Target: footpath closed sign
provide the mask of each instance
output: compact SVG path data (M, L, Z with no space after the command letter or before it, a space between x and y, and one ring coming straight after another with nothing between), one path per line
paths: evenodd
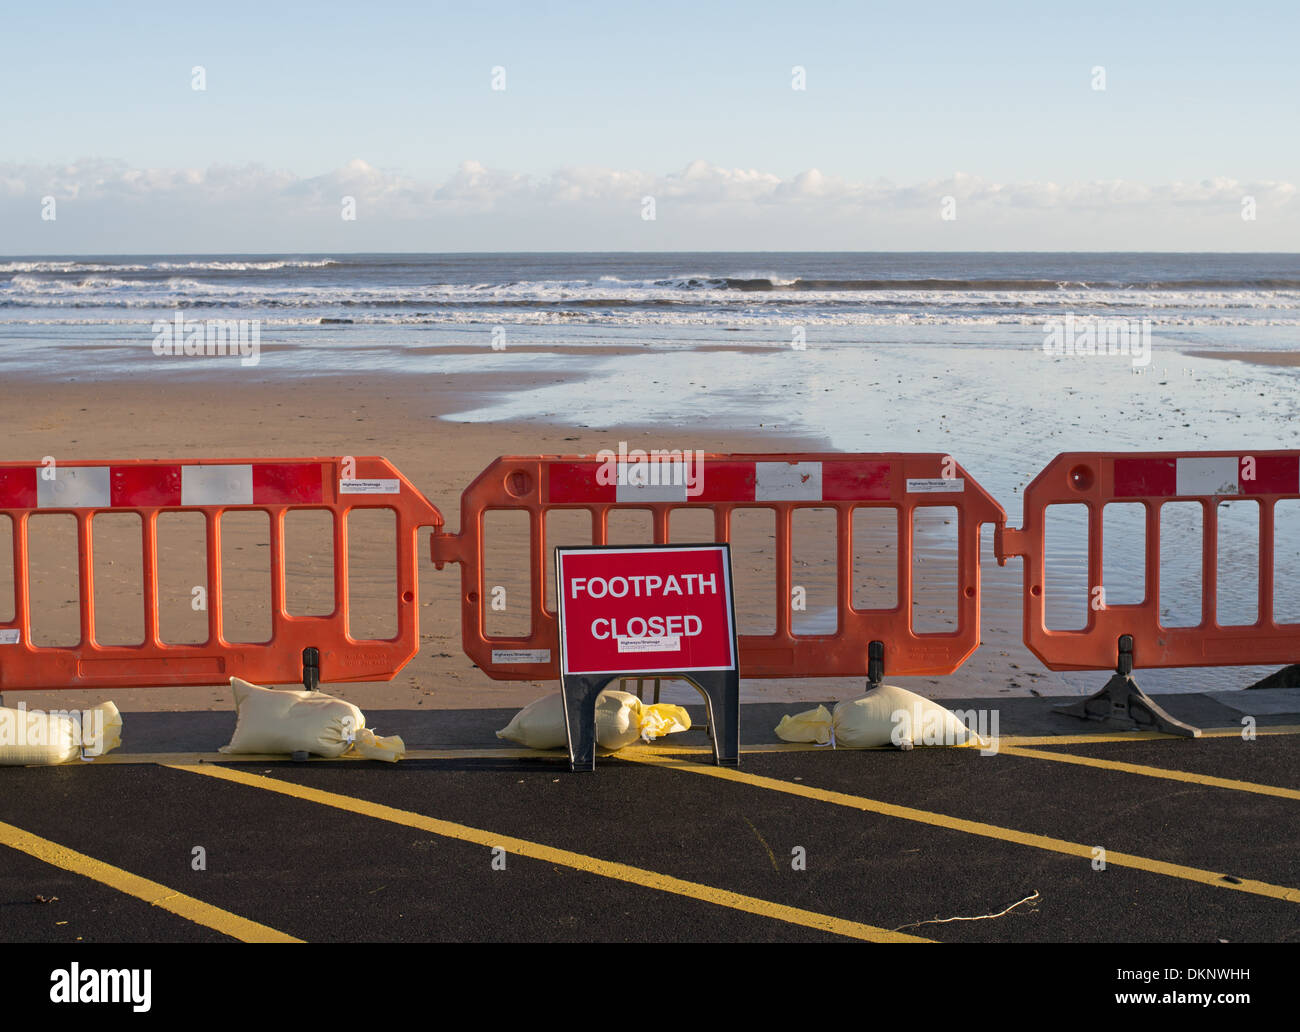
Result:
M727 544L667 546L557 548L557 579L561 636L561 673L565 675L645 675L733 670L737 664L729 549Z
M621 676L679 676L696 686L704 698L716 764L736 765L739 761L739 679L729 545L723 544L622 547L561 547L556 549L556 578L560 632L561 687L572 770L595 770L595 714L599 693Z

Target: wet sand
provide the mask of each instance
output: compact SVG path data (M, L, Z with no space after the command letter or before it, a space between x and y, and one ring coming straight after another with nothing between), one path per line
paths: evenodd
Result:
M1261 351L1247 352L1201 351L1187 351L1190 356L1201 358L1242 361L1263 365L1287 367L1300 367L1300 351Z

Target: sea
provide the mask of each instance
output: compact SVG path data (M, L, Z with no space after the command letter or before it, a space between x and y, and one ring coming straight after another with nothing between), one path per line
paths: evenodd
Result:
M34 335L80 327L135 326L179 309L229 312L261 320L267 330L286 334L323 326L352 326L369 335L414 326L439 339L470 341L493 325L504 324L528 339L645 339L677 342L721 332L754 332L777 340L792 323L817 328L827 341L929 340L992 344L1014 327L1033 328L1055 313L1152 319L1184 340L1215 346L1262 348L1294 344L1300 325L1300 255L1292 254L800 253L651 253L69 256L0 258L0 322L7 334L23 328Z

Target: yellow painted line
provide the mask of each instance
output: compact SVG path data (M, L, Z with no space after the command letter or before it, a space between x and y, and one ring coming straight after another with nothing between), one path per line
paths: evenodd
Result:
M244 942L298 942L302 941L272 928L244 918L137 875L0 821L0 844L25 853L41 861L103 884L184 918Z
M115 751L98 757L91 761L75 761L62 766L74 766L79 762L84 766L99 765L148 764L165 765L214 763L283 763L292 762L290 754L228 754L216 752L144 753L123 753ZM538 750L522 748L481 748L476 749L422 750L408 750L404 759L453 759L486 758L490 759L519 758L568 759L567 752L556 750ZM334 758L311 756L305 763L344 763L365 762L364 757L352 755Z
M1099 731L1094 733L1029 736L1019 736L1005 735L999 737L998 742L1014 746L1076 745L1081 744L1154 741L1186 737L1153 732L1125 731ZM1214 737L1217 733L1203 729L1201 737Z
M678 895L768 918L861 940L877 942L928 942L932 940L769 901L627 865L455 823L353 797L307 787L222 766L169 764L170 768L220 779L451 838L526 857L619 881Z
M705 775L858 810L911 821L1091 860L1094 846L919 809L748 773L738 769L699 764L689 761L629 753L622 757L637 762ZM1105 860L1108 865L1127 867L1218 887L1299 903L1300 889L1247 879L1232 882L1224 880L1226 872L1217 872L1161 861L1113 850L1106 846Z
M115 751L87 761L75 761L64 766L86 765L236 763L289 762L288 754L228 754L217 752L135 753ZM1182 737L1149 732L1098 732L1091 734L1032 736L1001 736L998 740L1000 748L1166 740L1186 740ZM409 750L404 758L412 760L533 758L568 761L567 753L564 749L488 748ZM629 759L633 754L673 756L713 756L711 745L683 745L638 743L616 753L599 755ZM828 747L811 744L775 742L742 746L742 754L755 754L828 751ZM1256 727L1256 736L1300 734L1300 726ZM1241 727L1203 730L1202 738L1233 737L1241 735ZM360 762L363 757L353 755L334 759L312 756L308 762ZM864 752L893 750L891 745L879 749L855 750ZM973 743L954 748L979 748Z
M1165 740L1188 740L1183 736L1162 734L1153 732L1110 731L1090 734L1030 736L1000 736L999 742L1008 746L1041 746ZM1258 726L1253 730L1257 736L1268 735L1291 735L1300 734L1300 725L1277 725L1273 726ZM1202 729L1201 738L1241 737L1242 726L1224 728Z
M1068 753L1027 748L1002 746L999 751L1003 754L1026 757L1092 767L1171 780L1292 799L1300 799L1300 790L1159 767L1100 759Z
M61 766L121 765L138 764L170 765L293 762L288 754L227 754L216 752L144 753L123 753L115 751L96 758L92 761L75 761ZM568 752L562 749L534 749L522 748L473 748L406 751L404 760L506 759L537 759L568 762ZM599 758L623 758L630 752L642 752L660 755L696 755L713 757L712 746L662 746L642 743L614 753L599 752ZM822 751L819 746L794 743L780 743L744 747L741 752L749 754ZM305 763L351 763L364 761L364 757L351 755L334 758L311 756Z
M1161 740L1186 741L1186 737L1153 732L1099 731L1074 735L1015 736L1005 735L998 737L999 746L1037 746L1132 742ZM624 759L630 754L685 755L699 754L713 756L712 746L677 746L670 743L635 744L613 755ZM829 751L829 747L806 743L776 743L742 745L741 754L752 754ZM1268 727L1257 726L1253 731L1257 735L1300 735L1300 725L1280 725ZM1201 738L1241 737L1242 727L1202 729ZM850 750L855 752L892 751L896 747L887 745L868 749ZM979 748L978 743L972 742L947 748ZM567 758L567 754L562 751L555 751L555 755ZM536 751L524 750L536 756Z

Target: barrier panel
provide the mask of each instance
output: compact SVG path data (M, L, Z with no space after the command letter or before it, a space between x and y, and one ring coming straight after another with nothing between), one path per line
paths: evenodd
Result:
M729 543L736 551L736 520L752 510L770 514L773 631L739 634L740 670L747 677L930 675L953 673L979 645L980 526L993 523L996 560L1024 558L1024 642L1050 670L1117 670L1104 690L1070 710L1076 715L1186 734L1197 731L1168 717L1131 680L1134 667L1288 664L1300 659L1300 624L1276 619L1277 503L1300 501L1300 451L1061 453L1026 488L1023 528L1008 528L1004 511L950 456L939 454L715 454L667 452L497 458L462 494L460 533L447 534L439 511L388 462L380 457L0 464L0 547L11 546L13 577L0 561L0 689L214 684L233 674L267 684L390 680L419 650L416 533L428 526L434 565L460 563L462 641L466 655L494 679L559 679L558 625L546 593L551 551L546 518L566 511L586 514L590 532L561 544L608 545L611 516L635 510L648 515L648 538L621 544ZM115 644L96 637L96 521L123 514L138 517L142 633L138 644ZM265 514L270 628L263 641L231 641L223 592L222 523L238 512ZM395 532L390 566L395 632L385 637L356 634L349 590L349 516L387 511ZM203 523L180 545L202 551L203 641L166 641L160 633L159 518L184 513ZM65 642L34 641L32 560L58 551L32 545L31 524L47 513L70 519L76 537L59 556L77 582L76 632ZM1048 627L1047 511L1054 506L1081 506L1086 518L1086 583L1092 603L1078 628ZM1200 618L1177 627L1162 615L1161 516L1168 503L1190 504L1200 513ZM489 634L486 519L493 513L517 514L526 546L526 632ZM313 616L286 607L285 519L298 511L324 514L332 553L332 603ZM1220 506L1234 498L1257 503L1257 584L1250 584L1252 622L1220 620ZM798 626L794 558L802 543L798 517L814 509L832 523L834 575L824 586L826 624L810 630ZM1142 592L1137 601L1106 600L1103 555L1107 506L1142 506ZM919 628L914 564L928 550L952 560L950 630ZM890 604L862 603L857 596L857 553L869 542L897 578ZM954 542L936 548L917 523L934 508L953 512ZM855 539L857 515L886 513L892 529ZM673 526L684 512L706 527L684 538ZM129 608L126 593L109 607Z
M391 679L419 650L416 533L423 527L441 528L443 517L388 461L378 457L346 458L150 460L106 462L0 464L0 516L8 516L12 526L13 618L0 623L0 690L217 684L232 674L258 683L279 684L301 681L311 689L322 679L337 682ZM79 641L65 645L34 645L32 628L29 528L33 515L63 513L76 519L76 573L79 585ZM95 637L95 521L109 513L139 516L142 566L143 642L131 645L100 644ZM222 517L239 512L266 513L269 530L269 638L259 642L227 641L223 600ZM176 644L160 638L158 519L166 513L201 513L206 532L201 546L191 535L192 548L203 547L206 641ZM378 640L352 636L349 594L349 513L390 509L396 532L394 556L396 635ZM333 555L333 609L324 615L291 615L286 608L285 516L302 510L328 513Z
M1274 620L1275 507L1279 500L1300 498L1300 451L1208 452L1063 453L1054 458L1025 490L1023 528L1000 527L995 534L995 553L1001 566L1013 555L1024 558L1024 642L1048 668L1058 670L1117 669L1108 688L1071 710L1078 716L1124 719L1185 735L1195 730L1170 718L1136 688L1128 674L1134 668L1294 663L1300 656L1300 624L1280 624ZM1087 582L1091 599L1084 627L1077 629L1048 629L1046 618L1046 510L1052 505L1083 505L1087 516ZM1161 617L1161 508L1172 501L1198 504L1203 528L1200 555L1201 605L1199 622L1185 626L1166 626ZM1227 499L1251 499L1259 504L1257 619L1249 624L1222 625L1219 621L1219 508ZM1107 602L1103 577L1103 509L1112 503L1135 503L1144 507L1143 598L1132 604Z
M982 523L1005 524L1005 511L949 456L941 454L692 454L668 453L656 471L640 461L586 456L500 457L463 492L459 534L434 533L430 555L438 568L449 562L461 563L463 647L470 659L495 679L558 679L558 622L544 600L549 558L545 516L557 510L580 510L591 514L591 539L560 544L609 544L609 517L618 510L639 509L651 513L652 541L619 543L687 543L671 534L672 519L685 510L702 510L712 515L711 541L732 543L733 517L743 509L769 509L775 514L775 631L770 634L739 635L740 671L745 677L868 676L944 674L954 672L979 644L979 546ZM836 557L834 632L798 634L792 628L792 517L802 507L834 510ZM930 633L916 630L913 621L914 520L918 510L938 506L956 511L955 629ZM529 589L527 634L494 635L487 633L488 585L485 578L485 516L501 509L527 516ZM860 608L853 605L854 512L861 509L893 509L897 527L888 543L896 550L897 600L887 608Z

